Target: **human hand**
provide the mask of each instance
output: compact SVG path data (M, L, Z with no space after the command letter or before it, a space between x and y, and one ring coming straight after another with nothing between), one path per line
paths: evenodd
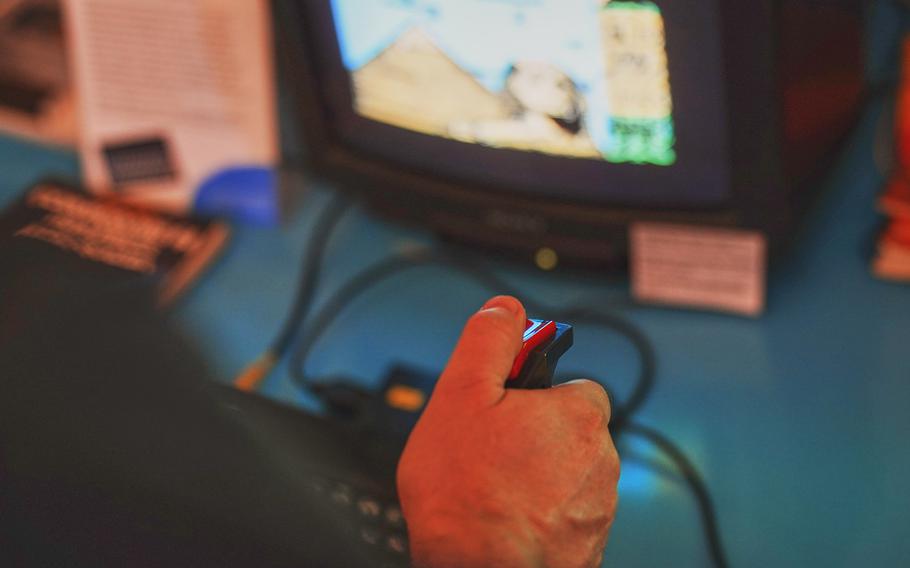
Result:
M409 530L413 562L421 568L543 566L558 568L598 567L616 508L619 460L607 428L611 410L604 389L592 381L575 381L544 390L504 389L506 378L521 347L526 318L524 307L512 297L495 297L470 318L422 416L411 435L398 466L398 492Z

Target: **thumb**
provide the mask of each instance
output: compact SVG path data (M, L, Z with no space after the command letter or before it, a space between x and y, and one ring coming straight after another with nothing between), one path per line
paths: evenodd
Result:
M517 299L509 296L497 296L488 301L482 308L469 319L448 363L437 384L436 392L444 396L467 394L478 399L483 404L493 404L502 397L506 380L515 359L521 349L526 320L525 309Z

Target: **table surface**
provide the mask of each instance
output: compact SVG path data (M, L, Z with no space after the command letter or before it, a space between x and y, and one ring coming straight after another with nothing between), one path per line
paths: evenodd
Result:
M717 507L723 539L733 566L893 566L910 564L910 452L906 451L910 432L910 286L877 281L868 272L868 251L879 222L873 201L883 182L874 164L872 149L882 104L869 108L842 156L832 164L821 200L807 219L795 249L775 267L770 280L768 313L756 320L708 313L630 306L623 302L627 286L598 275L544 274L503 266L498 271L523 294L555 306L583 303L616 309L642 328L654 344L658 360L657 386L638 418L677 441L705 476ZM290 222L278 229L237 227L228 252L177 307L178 320L210 360L213 370L227 381L265 348L285 316L296 284L300 257L315 219L327 201L326 190L310 187ZM342 373L376 386L388 365L401 361L440 370L465 318L485 301L488 292L440 268L420 268L376 286L354 301L324 336L307 365L316 374ZM709 564L694 499L672 467L653 467L658 455L646 444L625 440L620 505L604 565L699 567ZM329 246L317 305L356 272L402 246L432 241L423 233L386 224L357 209L346 216ZM620 398L631 387L639 367L635 353L621 337L596 328L578 326L575 346L563 359L560 368L606 378ZM78 160L71 154L0 136L0 206L12 200L31 183L49 174L78 175ZM291 385L286 361L270 376L262 391L311 410L318 405Z

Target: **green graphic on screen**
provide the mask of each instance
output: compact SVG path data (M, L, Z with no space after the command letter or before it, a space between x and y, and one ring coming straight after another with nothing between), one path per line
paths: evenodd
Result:
M607 95L611 110L608 122L609 142L602 150L605 158L612 162L650 163L669 166L676 161L674 147L675 140L672 117L672 103L665 45L663 22L659 9L653 2L635 2L613 1L605 4L601 11L601 22L606 60Z
M618 163L670 165L676 161L671 92L664 37L664 25L658 5L652 2L585 0L333 0L342 58L351 78L355 112L366 118L416 132L487 146Z

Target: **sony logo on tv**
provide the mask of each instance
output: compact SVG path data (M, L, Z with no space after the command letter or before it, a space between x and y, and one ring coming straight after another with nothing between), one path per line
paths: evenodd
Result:
M542 217L522 212L515 212L505 211L501 209L489 209L482 212L481 218L484 224L489 227L510 232L527 233L544 233L548 231L549 225L546 219Z

